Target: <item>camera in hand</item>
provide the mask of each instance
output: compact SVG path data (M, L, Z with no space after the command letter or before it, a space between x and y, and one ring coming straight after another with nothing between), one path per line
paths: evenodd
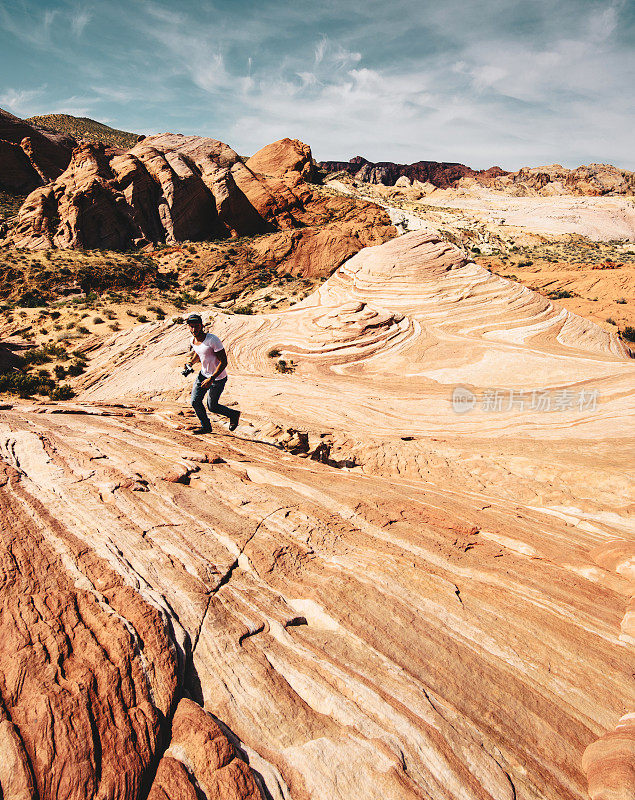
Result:
M186 377L193 373L194 371L191 365L187 363L181 373L184 377Z

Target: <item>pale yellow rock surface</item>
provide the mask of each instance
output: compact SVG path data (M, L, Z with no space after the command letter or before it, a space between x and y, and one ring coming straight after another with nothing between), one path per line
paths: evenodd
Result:
M152 322L115 335L94 354L77 402L47 406L22 403L0 413L0 455L17 477L6 486L10 501L32 517L41 540L60 554L56 571L72 575L78 591L87 591L88 555L140 598L173 641L176 688L149 704L162 710L184 695L202 705L253 772L232 765L230 796L253 796L254 782L276 800L386 798L579 800L625 798L632 787L633 641L628 607L633 591L632 413L634 363L621 340L518 285L492 275L426 230L360 252L303 302L282 313L251 317L212 313L212 326L230 352L230 383L224 401L239 404L244 414L235 436L215 424L215 435L198 439L183 430L188 384L178 373L188 346L185 326ZM204 739L189 738L183 715L157 775L156 798L172 784L191 797L188 774L206 775L199 744L224 753L228 745L206 718ZM312 450L327 442L331 463L318 463L271 446L284 440ZM475 393L475 408L453 412L451 393L459 384ZM276 372L272 348L298 365L290 375ZM554 409L530 407L548 395ZM168 474L186 475L183 483L163 480ZM229 770L231 752L217 762ZM161 671L151 685L166 684Z

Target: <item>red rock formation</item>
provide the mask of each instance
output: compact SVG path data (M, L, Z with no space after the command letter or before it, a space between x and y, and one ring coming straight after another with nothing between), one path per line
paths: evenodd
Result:
M103 146L83 143L74 150L70 166L54 183L31 192L20 209L7 240L14 245L36 249L49 247L126 249L151 241L202 240L277 231L290 231L339 218L326 236L300 235L298 241L314 240L296 259L305 262L323 248L331 269L365 245L383 242L395 233L386 215L375 206L319 196L304 179L312 170L311 148L295 140L283 140L264 148L245 164L231 148L217 140L166 134L143 139L127 153L110 158ZM291 241L289 249L297 249L294 237Z
M21 193L32 189L58 177L69 164L73 147L77 144L72 137L40 130L0 108L0 187Z
M0 530L2 605L0 612L0 640L5 654L0 680L0 782L3 797L48 800L64 797L91 799L98 795L121 799L137 797L151 767L166 718L174 702L177 685L176 657L163 619L99 557L87 551L65 525L53 519L35 498L25 499L19 472L5 464L0 471Z
M245 163L252 171L263 174L280 176L290 173L299 173L303 179L309 180L313 177L315 169L310 147L297 139L286 138L262 148Z
M477 176L478 181L495 189L511 192L518 195L527 194L553 195L568 194L586 196L615 195L633 195L635 191L635 173L605 164L592 164L569 170L559 165L521 168L518 172L501 175Z
M470 177L502 175L508 174L499 167L493 167L483 171L478 171L459 163L455 163L428 161L421 161L411 164L397 164L393 162L371 162L360 156L356 156L348 162L332 161L325 161L319 162L319 166L328 172L345 171L358 180L374 184L394 185L400 177L405 176L412 181L428 182L440 188L447 188L455 185L457 181L466 176Z
M631 712L622 717L617 724L616 728L589 746L585 751L582 761L582 766L587 775L589 797L593 800L631 800L635 795L635 712Z
M148 800L197 800L197 787L205 798L223 800L261 800L262 796L255 782L252 772L246 764L237 758L233 747L211 716L191 700L181 699L172 720L170 744L158 767Z
M238 401L244 418L235 437L219 426L205 442L180 429L188 386L176 370L188 345L186 326L155 322L119 333L93 352L75 403L0 410L0 455L11 476L0 495L5 550L0 554L2 614L2 700L8 712L0 724L3 794L51 797L50 741L54 741L73 791L57 796L135 798L141 775L152 800L254 797L255 778L273 800L585 799L588 779L595 800L629 796L629 730L601 749L598 743L632 705L632 658L623 621L632 590L627 416L631 409L632 366L616 339L529 291L468 262L461 252L432 233L417 232L358 254L296 307L263 316L210 314L230 354L229 402ZM530 411L528 403L454 414L449 401L458 383L482 396L494 385L528 394L537 386L600 390L597 408ZM183 676L183 690L206 709L180 702L170 723L151 725L151 747L130 726L175 703L174 675ZM296 374L278 374L269 355L273 346L298 363ZM191 471L189 484L162 480L181 463ZM96 741L104 752L101 784L95 789ZM79 730L79 756L67 757L67 738ZM23 705L46 714L42 729L35 714L19 716L18 692ZM114 748L120 753L125 790L113 775ZM86 725L87 707L96 718L97 735ZM273 423L280 450L263 430ZM137 678L145 668L153 695Z

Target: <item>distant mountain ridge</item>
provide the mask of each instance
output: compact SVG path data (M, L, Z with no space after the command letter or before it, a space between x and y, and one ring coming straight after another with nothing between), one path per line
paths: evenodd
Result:
M35 126L51 132L67 134L77 139L81 139L104 144L111 147L122 148L127 150L135 145L139 139L139 135L137 134L113 128L109 126L86 117L77 117L66 114L49 114L29 118L25 121Z
M440 188L448 188L454 186L461 178L468 177L477 178L483 175L487 180L509 174L497 166L492 167L487 170L475 170L461 163L450 162L420 161L410 164L400 164L392 162L372 162L361 156L356 156L347 162L339 161L325 161L319 162L319 166L328 172L345 171L355 178L368 183L390 185L394 185L400 177L406 176L411 182L415 180L425 183L430 183Z
M533 195L552 196L567 194L586 196L619 195L631 196L635 194L635 173L609 164L589 164L570 169L557 164L533 167L524 167L516 172L508 172L497 166L484 170L475 170L463 164L448 162L422 161L411 164L399 164L392 162L371 162L360 155L347 161L326 161L318 162L321 169L329 173L344 171L356 180L371 184L390 186L413 185L423 190L446 189L470 190L476 187L484 187L515 196L529 196Z

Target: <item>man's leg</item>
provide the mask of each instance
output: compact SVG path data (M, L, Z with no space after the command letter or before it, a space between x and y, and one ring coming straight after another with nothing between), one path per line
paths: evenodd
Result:
M207 390L200 385L205 378L200 371L193 384L191 396L191 404L200 422L202 428L206 430L211 430L211 424L204 407L203 401L206 391Z
M234 430L239 422L240 412L223 405L218 402L226 384L227 378L224 378L213 383L209 391L207 398L207 404L209 411L215 413L223 415L230 419L230 430Z

